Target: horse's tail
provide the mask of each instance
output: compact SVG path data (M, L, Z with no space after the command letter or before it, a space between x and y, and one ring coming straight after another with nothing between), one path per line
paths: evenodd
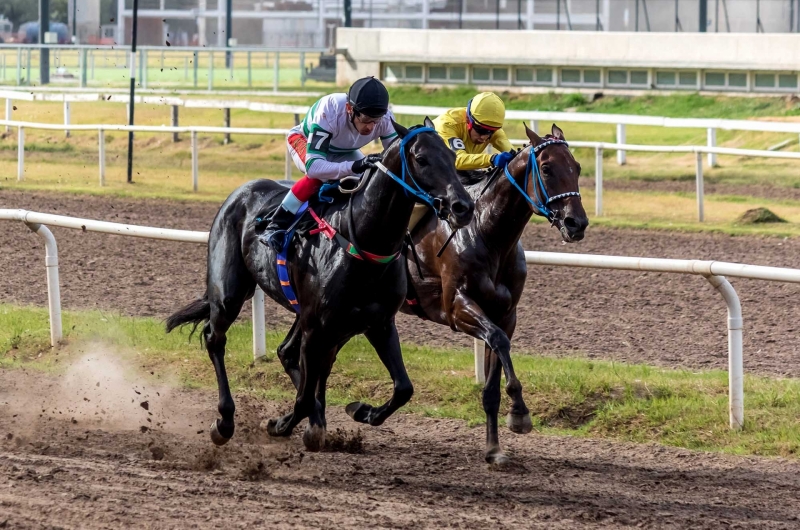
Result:
M195 300L168 317L166 321L166 332L168 333L179 326L191 323L193 324L191 334L195 333L197 326L210 318L210 305L207 294L204 294L202 298Z

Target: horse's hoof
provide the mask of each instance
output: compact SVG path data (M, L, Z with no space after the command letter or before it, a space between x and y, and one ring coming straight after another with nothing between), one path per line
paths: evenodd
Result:
M287 437L291 435L291 430L281 430L279 427L279 419L270 419L268 420L263 420L260 425L260 428L268 433L269 436L274 437Z
M346 406L345 410L348 415L354 420L361 423L368 423L368 412L371 406L358 402L352 402Z
M499 447L497 448L493 448L487 451L485 457L486 462L491 465L496 466L504 466L510 463L509 457L505 455Z
M517 434L529 434L532 430L532 421L529 413L523 414L517 414L509 413L506 419L508 428L513 432Z
M232 438L224 436L220 431L220 420L216 418L212 423L210 430L210 437L212 441L215 445L220 446L224 445Z
M322 450L325 444L326 432L324 427L317 425L313 425L309 424L306 428L303 437L303 443L307 450L311 452L318 452Z

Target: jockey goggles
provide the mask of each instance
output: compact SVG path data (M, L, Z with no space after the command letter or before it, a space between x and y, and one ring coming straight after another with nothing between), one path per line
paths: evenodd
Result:
M471 107L472 100L469 100L467 107L466 112L468 123L468 128L474 130L478 135L491 137L501 127L494 127L483 124L476 120L472 114L470 107Z

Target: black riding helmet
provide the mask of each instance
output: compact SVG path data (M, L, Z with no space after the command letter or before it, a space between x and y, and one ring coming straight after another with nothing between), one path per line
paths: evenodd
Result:
M389 96L388 92L382 83L373 76L358 79L350 88L348 92L348 102L352 107L356 114L362 114L374 118L378 118L382 117L387 113L389 105Z

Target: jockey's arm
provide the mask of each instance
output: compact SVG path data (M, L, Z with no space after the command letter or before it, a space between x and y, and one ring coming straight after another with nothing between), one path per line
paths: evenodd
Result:
M491 156L483 153L473 154L467 153L463 139L459 135L458 130L446 123L437 124L437 131L451 150L456 154L455 166L457 170L469 170L486 168L490 166L490 162Z
M497 152L506 152L511 151L513 147L504 130L499 128L492 136L490 142Z
M327 160L321 157L309 155L306 160L306 173L308 177L323 181L334 180L338 180L344 177L349 176L354 174L352 170L353 161L333 162Z

